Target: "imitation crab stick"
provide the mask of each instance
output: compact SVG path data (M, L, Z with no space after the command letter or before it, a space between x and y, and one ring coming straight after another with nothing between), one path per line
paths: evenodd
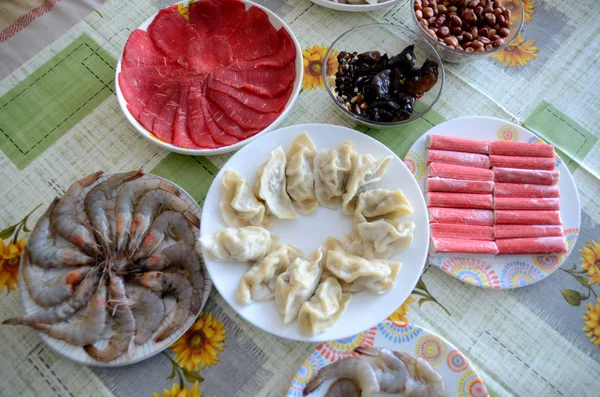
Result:
M532 157L510 156L490 155L489 158L491 167L513 168L524 169L554 170L555 168L556 161L554 157L550 158L544 157Z
M458 193L436 192L429 192L427 195L427 205L431 207L463 208L476 209L493 209L493 199L491 194L478 194Z
M494 181L494 174L492 170L479 168L433 162L427 168L427 173L428 177L436 177L464 180L487 181Z
M549 198L556 198L560 197L560 194L558 185L550 185L552 186L544 185L522 184L508 183L494 183L494 197L526 197Z
M490 158L486 155L471 153L442 150L436 150L430 149L427 154L427 164L434 162L467 166L489 169L490 167Z
M427 137L426 144L427 148L432 149L453 151L484 154L489 154L489 141L479 140L473 140L469 139L452 137L437 135L428 135Z
M469 239L476 240L481 240L494 241L494 226L480 226L460 224L453 224L433 223L431 226L431 231L432 235L441 238Z
M494 209L499 210L559 210L560 208L559 198L529 198L507 197L494 197Z
M489 144L489 154L492 155L515 156L534 157L550 157L554 158L555 155L554 150L554 146L549 144L536 144L521 142L512 142L494 141Z
M550 185L554 185L558 182L560 174L558 170L549 171L541 170L516 169L514 168L503 168L493 167L494 181L497 182L527 184Z
M427 178L425 185L427 191L438 192L472 193L492 193L494 184L493 182L485 181L479 181L463 180L440 178Z
M494 241L475 240L451 238L447 238L432 236L430 248L430 252L433 254L440 253L452 253L475 254L498 254L498 247Z
M546 211L524 210L497 210L494 212L495 218L495 225L504 224L527 225L563 225L558 211Z
M531 254L544 255L549 254L568 253L565 237L555 237L520 238L508 239L500 239L496 240L499 255L522 254Z
M513 238L523 238L544 237L563 236L563 228L559 225L494 225L494 234L496 239Z
M489 210L473 209L447 208L431 207L433 208L429 208L429 218L431 223L463 224L470 225L490 226L494 224L494 216L493 211Z

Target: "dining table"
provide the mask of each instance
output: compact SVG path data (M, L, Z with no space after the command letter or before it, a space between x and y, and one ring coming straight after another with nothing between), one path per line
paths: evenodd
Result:
M445 79L440 100L424 116L392 128L379 129L357 124L340 113L324 87L322 68L336 68L332 63L323 64L329 44L351 27L372 23L389 23L415 30L408 0L371 12L345 12L322 7L308 0L255 0L286 21L301 45L304 71L300 96L280 126L308 123L326 123L352 127L378 140L403 159L414 142L427 131L444 121L467 116L490 116L520 125L552 145L573 176L581 205L581 223L568 240L570 254L556 271L535 283L516 280L510 287L461 281L428 262L415 289L405 302L399 302L390 320L419 325L445 338L460 350L478 372L490 396L600 396L600 143L600 1L524 0L524 28L509 46L485 58L460 64L444 63ZM189 193L201 207L216 174L233 153L202 157L168 152L141 136L124 116L115 93L115 69L129 35L152 14L173 3L165 0L8 0L0 2L0 261L0 319L22 315L23 310L18 281L20 259L32 228L50 202L78 179L100 169L107 173L141 169L172 181ZM214 289L191 329L162 353L135 364L113 368L81 365L50 349L31 328L0 325L0 396L218 396L286 396L299 367L318 344L283 339L259 329L242 319ZM178 9L185 17L189 9L183 3Z

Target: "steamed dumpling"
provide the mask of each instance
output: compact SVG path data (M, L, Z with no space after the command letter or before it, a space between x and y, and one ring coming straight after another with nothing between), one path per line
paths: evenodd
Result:
M248 304L252 301L258 302L268 300L274 297L275 291L275 282L278 276L287 269L294 260L303 256L302 250L292 245L282 244L266 256L259 262L252 266L242 277L236 291L236 297L241 304Z
M351 234L347 235L344 240L344 248L350 253L369 259L377 258L382 259L387 259L394 254L408 248L412 242L415 226L414 222L409 222L403 223L381 219L373 222L366 222L355 224Z
M285 174L286 162L286 157L281 145L271 152L271 158L261 166L257 174L257 182L255 188L255 194L266 203L266 206L270 213L281 219L296 219L297 215L291 200L286 191L286 178Z
M342 287L335 277L329 277L320 283L313 297L302 305L298 315L298 322L299 330L304 333L310 335L314 335L322 332L334 324L345 310L351 299L351 293L342 293Z
M222 181L223 197L220 206L221 213L227 225L233 227L256 226L262 226L269 227L270 221L265 214L265 206L257 199L246 181L240 174L233 170L228 170L223 174Z
M305 214L313 212L318 206L317 198L315 194L313 170L313 163L317 152L317 148L305 131L296 137L292 143L286 155L287 164L285 169L287 181L287 192L291 198L295 208L299 212Z
M296 258L288 268L276 279L275 302L278 310L284 317L284 323L288 324L296 318L303 303L309 300L318 285L321 273L321 267L322 251L318 249L309 260L301 258Z
M200 241L204 249L217 260L235 262L256 261L260 260L277 246L278 238L262 227L248 226L249 227L235 228L227 227L214 234L202 237Z
M324 151L319 152L315 158L314 163L314 168L315 190L319 204L328 208L335 209L340 205L341 197L346 191L346 184L351 172L354 158L358 155L351 141L344 142L334 149L328 152Z
M385 189L373 189L362 193L358 197L356 208L354 215L354 222L358 223L380 219L396 220L401 217L409 215L413 213L414 209L400 189L393 191Z
M376 161L370 154L363 154L355 157L353 161L352 170L347 182L346 191L342 197L342 209L345 214L352 215L356 208L357 195L366 185L380 181L392 159L392 155Z

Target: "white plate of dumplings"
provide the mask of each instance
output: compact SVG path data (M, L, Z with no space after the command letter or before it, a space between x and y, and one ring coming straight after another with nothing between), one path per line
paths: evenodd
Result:
M341 126L322 124L304 124L279 129L257 139L234 154L215 177L204 202L201 229L201 240L207 269L219 293L238 314L262 330L287 339L314 342L340 339L354 335L377 324L394 312L410 294L421 275L427 255L429 237L428 218L425 202L415 179L402 161L388 148L376 140L360 132ZM377 280L363 283L346 282L340 278L347 274L331 274L324 261L348 258L343 252L351 252L357 266L366 266L376 274L379 268L390 268L395 279L360 278L356 280ZM386 239L381 230L370 228L383 217L378 212L387 202L407 203L393 207L400 217L392 231L411 235L412 239L401 239L392 244L382 244ZM314 170L324 166L326 150L337 171L326 182L314 177ZM265 285L250 284L257 274L271 271L275 262L279 265L278 275ZM362 163L370 163L371 171L363 174L350 170L340 178L348 167L362 168ZM380 244L367 244L359 240L358 234L380 240ZM363 186L366 178L378 181ZM287 189L281 190L283 179ZM355 223L364 226L357 230Z

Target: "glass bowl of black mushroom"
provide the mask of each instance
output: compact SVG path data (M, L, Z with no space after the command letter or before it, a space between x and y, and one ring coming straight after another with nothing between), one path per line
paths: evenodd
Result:
M434 105L440 97L444 81L444 70L441 59L431 44L410 30L392 24L370 24L356 27L346 32L333 42L325 57L323 67L323 76L328 93L340 109L350 118L361 123L374 127L394 126L410 122L426 114Z

